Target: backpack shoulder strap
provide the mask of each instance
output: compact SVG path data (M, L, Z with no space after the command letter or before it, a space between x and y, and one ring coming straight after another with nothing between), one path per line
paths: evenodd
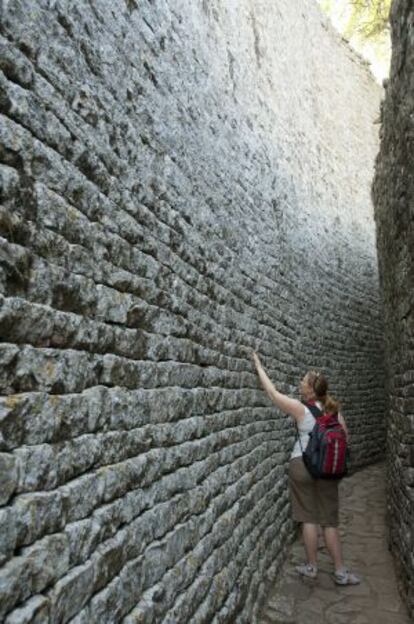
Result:
M314 402L303 402L303 403L309 410L315 419L317 419L323 415L323 412L316 406Z
M295 425L296 429L297 439L298 439L301 451L303 454L303 448L301 440L300 432L296 420L295 421Z

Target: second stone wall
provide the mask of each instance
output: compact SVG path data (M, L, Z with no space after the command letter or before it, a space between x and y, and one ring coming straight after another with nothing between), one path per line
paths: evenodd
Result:
M285 469L294 440L293 424L266 399L252 367L251 349L259 350L269 374L281 390L296 395L299 380L310 366L325 370L351 429L354 466L379 460L384 453L382 324L380 318L374 229L369 190L376 147L380 91L359 59L341 42L312 3L288 0L277 2L188 2L183 0L147 2L17 0L3 5L0 66L1 282L0 333L0 619L6 622L147 623L251 622L264 585L279 570L292 529Z
M401 0L394 2L391 15L393 52L390 76L382 111L382 138L374 186L375 212L378 234L378 252L386 331L388 412L387 417L388 496L389 544L395 555L402 589L407 598L410 612L414 619L414 287L414 53L414 9L413 2Z

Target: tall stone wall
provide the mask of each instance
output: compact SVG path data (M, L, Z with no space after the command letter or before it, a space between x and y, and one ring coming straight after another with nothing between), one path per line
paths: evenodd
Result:
M285 469L295 435L290 421L272 406L259 387L249 353L256 348L278 387L295 395L299 379L310 365L326 370L350 426L355 466L381 459L383 452L383 354L370 183L376 150L380 91L359 59L334 34L314 4L300 0L263 1L105 0L15 0L2 3L0 51L1 270L0 349L0 620L8 623L55 622L73 624L251 622L266 579L277 573L292 531Z
M387 420L387 447L389 482L388 487L388 510L390 525L390 544L396 556L403 588L407 594L410 611L414 619L414 260L414 17L414 5L412 1L394 1L391 15L393 52L390 77L382 110L382 137L374 185L375 215L378 233L378 247L380 274L384 303L388 370L389 412Z

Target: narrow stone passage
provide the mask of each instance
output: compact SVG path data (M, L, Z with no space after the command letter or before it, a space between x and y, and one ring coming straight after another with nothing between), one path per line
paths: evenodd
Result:
M322 542L318 554L319 572L316 580L298 578L294 567L303 561L304 553L301 538L294 543L279 580L269 593L258 620L260 624L411 624L405 605L399 595L392 557L388 550L386 541L385 464L377 464L359 471L351 477L343 481L340 487L341 504L340 527L346 565L362 576L361 585L350 587L338 587L333 582L331 560Z

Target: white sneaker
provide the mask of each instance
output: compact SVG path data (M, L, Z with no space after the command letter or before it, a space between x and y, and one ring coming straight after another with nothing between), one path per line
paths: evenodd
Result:
M317 567L311 564L303 564L301 565L296 567L296 571L301 575L310 578L316 578L318 572Z
M344 568L339 570L334 573L334 580L336 584L341 585L356 585L360 583L361 579L355 573L351 573L348 569Z

